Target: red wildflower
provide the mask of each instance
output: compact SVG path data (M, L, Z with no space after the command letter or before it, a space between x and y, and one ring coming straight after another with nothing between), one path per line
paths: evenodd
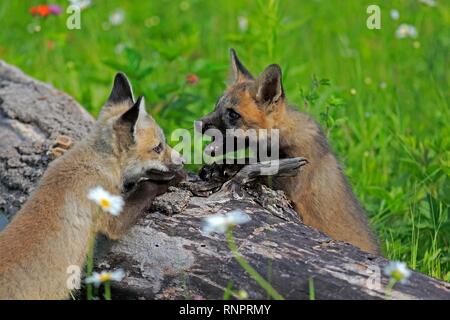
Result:
M45 17L51 14L50 7L49 9L48 5L39 5L35 7L32 7L30 10L30 11L32 15L38 15L44 17Z
M56 5L50 5L42 4L44 5L40 5L33 7L30 8L30 13L33 15L37 15L42 17L46 17L50 15L50 14L57 15L61 14L62 10L62 8L60 6Z
M199 77L195 74L191 73L186 76L186 82L191 85L194 85L198 83L199 81Z
M49 50L53 50L55 47L55 42L51 40L47 40L46 45Z

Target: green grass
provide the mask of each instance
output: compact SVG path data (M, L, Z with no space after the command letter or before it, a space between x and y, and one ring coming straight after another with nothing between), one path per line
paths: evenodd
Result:
M269 63L278 63L283 67L285 87L289 101L315 116L326 128L332 145L346 169L355 191L367 210L387 258L406 261L410 267L450 282L450 229L449 204L450 192L449 65L450 39L448 31L450 10L441 0L436 7L428 7L415 0L370 1L382 8L382 30L368 30L365 26L367 15L365 1L354 0L302 1L255 1L249 2L235 0L217 1L93 1L94 5L82 12L82 30L69 31L65 27L66 15L44 19L30 16L25 1L1 1L0 6L0 58L21 68L26 72L70 94L95 115L108 95L114 72L120 68L132 78L136 94L145 94L149 111L155 116L168 134L175 128L192 128L194 120L211 110L217 97L222 93L228 70L228 47L235 47L242 60L253 73L259 73ZM418 30L418 39L397 39L394 31L402 22L413 24ZM126 12L125 22L119 26L106 26L109 14L120 7ZM187 85L185 79L192 72L201 78L197 85ZM238 16L248 20L248 31L239 29ZM393 21L388 12L394 8L400 11L400 20ZM37 24L42 28L39 32L29 33ZM51 1L66 6L66 1ZM26 1L30 6L40 1Z

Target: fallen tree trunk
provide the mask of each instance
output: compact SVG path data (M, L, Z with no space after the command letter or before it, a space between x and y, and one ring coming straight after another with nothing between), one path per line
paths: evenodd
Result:
M282 192L256 185L243 188L241 193L232 192L226 188L208 197L196 197L183 188L174 188L154 201L151 212L143 212L141 217L125 238L117 242L104 242L99 249L96 265L97 270L122 267L128 276L121 282L114 284L113 293L114 298L163 299L189 298L222 299L226 286L232 286L233 290L245 290L251 299L265 299L269 296L243 269L230 252L224 235L203 235L200 231L202 219L214 213L242 210L251 216L251 222L235 228L233 232L240 254L286 299L307 299L313 286L316 299L385 299L388 279L381 272L388 260L364 252L348 244L333 240L313 229L302 224ZM24 202L52 158L52 149L58 136L63 134L79 141L87 132L94 121L73 99L47 85L31 79L15 68L0 61L0 218L0 226L8 221ZM397 284L390 295L395 299L450 299L450 284L432 278L415 271L407 284Z

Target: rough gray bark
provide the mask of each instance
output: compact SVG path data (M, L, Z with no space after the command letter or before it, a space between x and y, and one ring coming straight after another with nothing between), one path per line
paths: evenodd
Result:
M76 140L82 138L87 132L94 120L87 112L76 103L74 99L48 85L33 79L25 75L18 69L0 61L0 201L0 217L2 210L8 219L19 209L43 172L51 158L51 148L59 135L66 135Z
M202 219L209 215L238 209L248 213L253 219L247 224L236 227L233 232L240 252L257 271L267 279L280 294L289 299L307 299L309 294L308 283L312 277L317 299L383 299L388 279L380 273L381 287L367 285L370 276L382 271L387 260L363 252L348 244L332 240L319 232L302 224L282 193L262 186L250 185L237 192L226 188L208 197L195 197L181 185L154 201L152 211L143 213L139 221L122 241L102 243L96 264L97 270L123 267L127 275L122 282L114 284L113 291L114 298L135 298L158 299L193 298L221 299L228 284L232 283L234 289L247 290L250 299L264 299L268 297L266 292L244 271L231 254L224 236L216 234L205 236L200 233ZM51 151L57 137L61 134L67 135L75 140L82 138L88 131L93 120L73 99L47 85L31 79L15 68L0 61L0 216L10 218L25 201L51 159ZM408 284L397 284L392 292L393 299L450 299L450 285L414 271Z

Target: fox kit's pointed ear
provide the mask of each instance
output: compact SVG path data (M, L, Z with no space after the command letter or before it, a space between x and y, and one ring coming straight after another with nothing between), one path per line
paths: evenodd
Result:
M284 90L282 84L282 77L281 68L277 64L272 64L267 67L260 76L256 79L255 96L256 101L263 104L270 104L275 103L279 101L284 98Z
M249 71L242 64L237 56L236 51L232 48L230 49L231 67L231 83L237 83L242 82L246 80L252 80L253 78Z
M142 107L143 108L145 109L144 103L144 99L141 95L136 102L137 103L134 103L132 107L123 114L122 115L119 120L124 123L129 124L127 125L133 126L135 125L138 119L141 112Z
M126 139L126 141L130 141L134 141L135 134L136 132L136 128L140 120L144 114L146 114L144 102L144 97L140 96L130 109L129 109L119 117L114 126L115 130L119 132L122 138Z
M128 79L124 73L120 72L116 74L112 90L108 99L108 104L115 104L123 102L129 102L133 103L134 101L132 89L131 85Z

